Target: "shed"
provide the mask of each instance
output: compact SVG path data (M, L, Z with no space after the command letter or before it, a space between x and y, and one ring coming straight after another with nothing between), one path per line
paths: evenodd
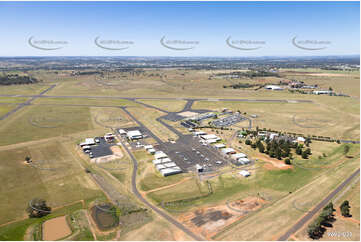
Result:
M222 151L221 152L225 154L234 154L237 152L232 148L224 148L220 150Z
M246 170L242 170L238 173L241 175L245 177L247 177L251 175L252 174L248 171Z
M247 155L243 153L238 153L231 155L232 158L236 160L240 159L238 158L243 158L247 157Z

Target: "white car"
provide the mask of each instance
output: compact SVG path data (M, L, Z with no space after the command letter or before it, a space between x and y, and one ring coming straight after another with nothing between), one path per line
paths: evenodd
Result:
M97 137L95 140L96 143L100 143L100 141Z

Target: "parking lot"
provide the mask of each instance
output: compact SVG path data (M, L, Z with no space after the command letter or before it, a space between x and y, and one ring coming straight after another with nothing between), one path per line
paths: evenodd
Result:
M233 125L247 119L239 114L240 113L234 113L236 114L230 115L230 116L218 119L212 122L213 125L217 127L224 127Z
M105 137L95 137L95 140L99 140L99 144L97 141L95 145L90 146L90 148L89 152L85 152L88 153L90 155L91 153L92 157L90 158L96 158L106 156L114 154L113 153L110 148L110 147L115 144L107 143L104 138Z
M209 145L202 145L199 141L201 140L197 137L190 135L181 136L182 142L178 142L174 144L170 143L165 143L157 147L166 153L170 159L174 162L185 172L193 170L194 172L196 164L203 166L203 172L215 171L219 168L224 166L230 162L227 158L221 155L213 146Z

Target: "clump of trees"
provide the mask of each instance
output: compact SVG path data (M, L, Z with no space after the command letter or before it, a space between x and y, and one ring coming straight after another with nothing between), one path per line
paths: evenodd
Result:
M340 206L340 208L342 216L347 217L351 217L350 210L350 208L349 201L345 200Z
M38 83L39 81L39 80L33 77L25 75L11 74L4 74L0 75L0 85L8 85L25 84L29 84Z
M313 239L318 239L322 237L325 230L324 226L326 227L330 227L332 222L334 221L334 217L333 213L335 210L331 201L326 207L324 207L320 215L310 224L309 225L307 231L309 237Z
M253 144L251 140L247 139L245 142L246 145L249 145L254 149L258 148L259 152L264 153L268 155L272 158L276 158L280 160L284 158L286 158L291 159L292 157L291 149L295 149L296 154L301 156L304 159L308 159L308 156L312 154L310 148L303 150L303 146L302 144L292 143L288 140L280 139L276 140L276 139L271 140L267 138L264 142L260 139L257 139ZM288 164L291 161L287 161Z
M46 201L43 199L36 198L30 201L26 210L28 212L29 218L39 218L47 215L51 213L51 207L47 206Z

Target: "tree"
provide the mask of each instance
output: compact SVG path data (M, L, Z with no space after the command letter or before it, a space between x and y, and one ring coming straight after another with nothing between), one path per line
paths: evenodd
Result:
M252 144L251 140L247 139L245 142L246 145L251 145Z
M306 151L306 150L302 152L302 158L304 159L308 159L308 153Z
M309 155L311 155L311 150L312 149L308 148L304 151Z
M264 153L265 149L264 145L263 145L261 141L258 145L258 148L259 152Z
M30 218L39 218L47 215L51 213L51 208L48 206L47 205L45 200L43 199L35 198L28 203L28 206L26 210L28 213Z
M285 160L285 164L290 165L291 165L291 162L289 158L286 158Z
M350 211L349 207L350 209L349 203L346 199L341 205L340 208L342 216L346 217L350 217L351 215L350 216Z
M282 158L282 153L281 149L277 147L275 154L277 159L281 160Z
M302 155L302 148L298 147L296 149L296 154L298 155Z
M31 162L31 160L30 156L26 156L25 159L26 162L29 163Z

